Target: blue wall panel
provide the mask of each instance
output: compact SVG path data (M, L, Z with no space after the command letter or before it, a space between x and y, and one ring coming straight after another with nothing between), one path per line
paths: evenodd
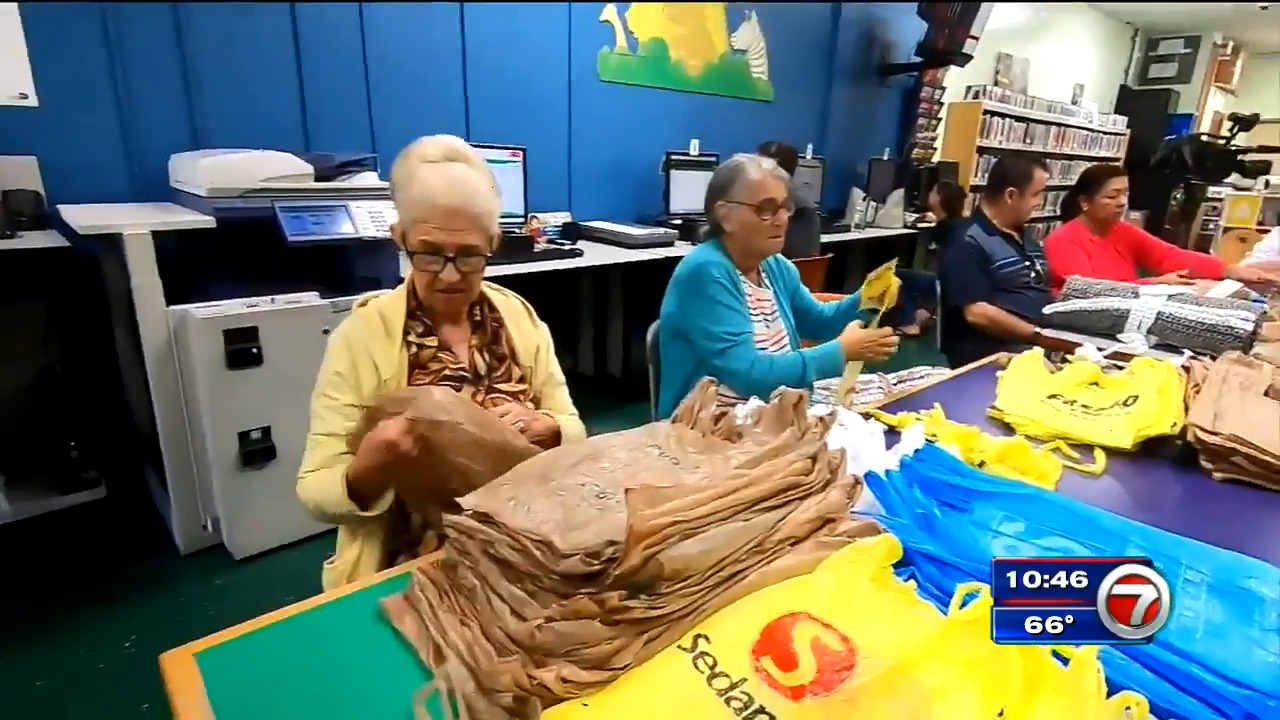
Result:
M463 22L465 33L465 75L468 103L469 137L471 141L526 145L529 155L529 211L557 211L570 209L570 96L568 83L570 3L463 3Z
M409 142L425 134L450 133L465 137L467 133L467 116L462 53L461 2L433 2L429 3L363 3L366 67L374 144L384 170L389 170L397 152Z
M888 148L893 156L901 155L901 148L895 147L902 94L910 84L909 76L890 79L887 84L882 82L875 75L876 50L882 46L889 50L891 62L910 60L916 44L924 31L924 23L915 14L915 5L908 3L841 3L837 19L824 150L833 161L829 163L824 190L824 207L836 209L842 214L850 187L864 183L868 159Z
M362 6L358 3L298 3L293 5L297 47L307 134L310 149L337 152L371 152L374 146L369 101L369 91L365 72Z
M195 126L195 141L201 147L262 147L294 151L307 149L308 145L293 19L293 5L285 3L177 3L179 41L185 55L185 68Z
M167 161L171 154L196 147L195 127L188 89L186 64L179 40L177 7L168 3L107 3L104 8L108 47L112 57L120 118L134 196L150 200L169 197Z
M95 3L34 3L20 6L40 108L0 108L0 154L32 154L38 156L46 187L57 202L123 202L133 197L106 38L102 5Z
M764 140L781 139L803 146L811 141L820 150L821 114L827 92L831 12L828 4L754 4L768 43L775 102L768 103L599 82L596 67L596 53L613 42L611 26L599 22L600 6L596 3L572 4L570 85L574 123L571 144L571 182L574 211L583 216L634 219L636 215L661 213L662 179L658 169L664 151L684 148L697 137L703 150L727 156L736 152L750 152ZM745 6L734 3L729 6L731 30L741 22Z
M212 146L378 152L384 172L404 144L423 134L449 132L476 140L529 146L531 210L572 209L577 216L628 219L661 211L659 163L663 150L683 148L696 136L706 151L749 152L764 139L783 139L803 148L808 142L829 159L825 206L842 209L850 182L860 181L866 158L894 142L903 80L884 87L874 78L870 37L878 32L905 60L923 28L909 3L730 3L731 29L754 7L766 34L776 100L768 103L603 83L596 76L596 52L613 41L612 29L598 20L602 3L24 3L21 7L41 107L0 109L0 154L37 154L52 203L168 199L166 159L175 151Z

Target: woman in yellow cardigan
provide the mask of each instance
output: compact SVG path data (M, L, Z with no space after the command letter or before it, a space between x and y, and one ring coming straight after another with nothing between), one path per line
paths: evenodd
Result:
M297 484L298 496L313 516L339 526L335 554L323 564L322 583L326 591L413 557L422 539L421 522L394 497L387 471L415 452L415 442L401 419L386 420L365 437L353 455L347 448L347 437L364 410L384 393L409 386L440 385L453 388L494 413L544 449L585 438L585 430L571 399L547 329L527 302L514 293L483 281L483 274L499 234L500 199L491 172L472 147L458 137L440 135L421 138L402 150L391 170L391 190L399 220L392 233L413 267L405 283L392 291L362 299L331 335L312 397L310 427Z

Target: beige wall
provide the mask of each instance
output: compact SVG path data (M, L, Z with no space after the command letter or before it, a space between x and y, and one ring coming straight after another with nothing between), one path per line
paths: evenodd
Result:
M1280 119L1280 53L1272 54L1246 56L1235 96L1229 100L1227 106L1231 112L1258 112L1266 119Z
M1085 85L1084 99L1096 103L1102 112L1113 109L1118 86L1125 80L1125 68L1129 61L1131 28L1122 22L1109 18L1081 3L996 3L972 60L965 68L951 68L946 76L944 101L962 100L965 85L992 84L997 53L1002 51L1030 59L1029 94L1069 103L1074 83Z

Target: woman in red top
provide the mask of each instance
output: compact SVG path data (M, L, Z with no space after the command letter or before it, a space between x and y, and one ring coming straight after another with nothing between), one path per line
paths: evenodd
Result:
M1273 282L1274 278L1257 269L1246 266L1228 267L1215 256L1176 247L1123 220L1123 214L1127 205L1128 181L1124 167L1112 164L1095 164L1083 171L1062 202L1061 211L1064 224L1046 237L1044 245L1051 291L1055 294L1059 293L1067 277L1074 275L1087 278L1146 284L1188 284L1197 279L1231 279L1248 283ZM1139 270L1150 276L1140 278Z

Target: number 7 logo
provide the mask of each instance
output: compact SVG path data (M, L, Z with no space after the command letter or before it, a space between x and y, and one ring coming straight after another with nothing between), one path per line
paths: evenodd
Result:
M1131 597L1135 598L1132 611L1126 624L1136 627L1146 626L1155 618L1147 618L1148 609L1152 611L1153 616L1158 610L1159 590L1150 584L1140 584L1142 581L1126 583L1123 579L1113 587L1111 596L1119 605L1124 603L1120 600L1125 597Z
M1114 569L1105 576L1098 590L1096 608L1103 625L1120 639L1132 641L1149 639L1168 622L1172 600L1168 584L1159 573L1147 565L1125 564Z

